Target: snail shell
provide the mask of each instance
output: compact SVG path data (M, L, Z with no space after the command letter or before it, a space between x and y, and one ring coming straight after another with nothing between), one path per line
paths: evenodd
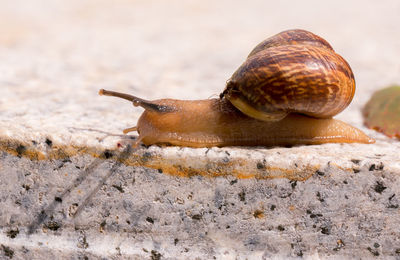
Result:
M246 60L236 71L228 82L225 90L221 95L228 99L234 106L247 115L263 121L274 121L283 119L289 113L298 113L317 118L329 118L339 113L349 105L354 95L355 89L355 82L353 73L349 65L341 56L337 54L325 40L315 34L302 30L290 30L278 34L264 41L255 47Z

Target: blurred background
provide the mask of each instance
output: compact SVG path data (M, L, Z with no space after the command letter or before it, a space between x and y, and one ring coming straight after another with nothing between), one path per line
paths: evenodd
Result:
M357 85L356 96L349 110L358 110L367 101L374 90L400 81L400 2L396 0L377 1L345 0L327 2L318 0L296 1L229 1L225 0L217 1L139 0L135 1L76 0L60 1L48 0L18 1L0 1L0 87L2 93L0 99L0 113L10 116L27 115L22 121L29 120L29 113L42 114L51 111L56 114L74 113L76 118L87 117L85 122L90 125L91 111L98 111L119 101L97 97L98 88L107 88L139 95L149 99L166 97L190 99L206 98L218 95L223 89L226 81L245 59L252 48L266 38L287 29L298 28L305 29L323 37L349 62L355 73ZM132 106L123 104L121 114L132 112Z

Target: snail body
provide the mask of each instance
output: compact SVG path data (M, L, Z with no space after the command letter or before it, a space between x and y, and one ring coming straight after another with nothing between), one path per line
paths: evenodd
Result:
M165 99L150 101L146 101L130 95L100 89L100 94L120 97L132 101L135 106L142 106L145 110L138 120L137 126L123 130L125 134L136 130L139 134L136 144L142 143L146 145L159 144L164 144L193 147L252 146L286 146L304 144L343 143L372 143L374 139L370 138L361 131L339 120L331 119L318 119L298 114L291 114L279 121L266 122L249 117L238 110L226 99L184 100Z
M350 67L344 59L333 51L332 47L322 38L304 30L289 30L273 36L256 46L243 64L232 76L219 99L193 100L184 100L164 99L149 101L130 95L101 89L98 94L124 98L145 109L136 126L124 130L124 134L136 130L139 134L136 144L141 142L146 145L157 144L164 144L193 147L232 146L286 146L304 144L343 143L370 143L375 142L361 131L341 121L330 118L346 108L353 98L355 87L354 77Z

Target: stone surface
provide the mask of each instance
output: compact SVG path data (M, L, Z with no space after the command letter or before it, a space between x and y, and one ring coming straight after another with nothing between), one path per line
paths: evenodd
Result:
M290 258L301 256L312 258L334 258L338 256L349 258L383 256L387 258L399 258L400 242L398 223L400 178L398 173L387 171L382 164L372 166L368 169L352 172L332 170L320 171L306 181L291 181L285 178L265 180L251 179L238 179L232 176L213 178L194 176L190 178L173 177L151 169L126 166L113 160L95 159L89 156L75 156L66 160L34 161L1 153L2 166L1 171L10 177L2 179L0 207L7 210L0 213L1 232L0 243L14 251L17 257L35 257L39 254L78 258L89 257L129 257L147 258L159 256L167 259L176 257L209 259L216 258L267 258L275 256Z
M312 259L325 258L400 258L399 204L400 143L362 126L361 108L376 89L400 81L400 38L398 32L400 5L397 1L373 2L360 1L327 3L316 1L283 1L270 3L261 1L232 2L130 1L71 1L65 2L43 1L0 1L0 151L0 255L5 258L144 258L239 258L304 257ZM122 129L135 125L142 110L124 101L96 95L100 87L137 95L149 99L164 98L200 99L218 95L224 87L225 82L257 43L269 36L290 28L307 29L327 39L338 53L348 59L356 76L357 90L353 103L337 117L361 129L378 141L374 145L338 144L284 148L224 148L198 149L154 146L131 149L128 144L134 136L122 136Z

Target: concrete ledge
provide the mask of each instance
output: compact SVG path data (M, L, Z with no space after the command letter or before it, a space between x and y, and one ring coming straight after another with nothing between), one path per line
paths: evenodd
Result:
M55 144L48 138L41 145L38 140L23 144L15 140L0 140L1 149L16 156L42 160L57 159L67 159L72 156L88 154L98 158L115 160L131 166L139 166L151 168L175 176L190 177L196 175L213 177L230 175L240 179L253 178L263 179L276 178L287 178L291 180L305 180L317 172L335 172L342 171L351 173L376 167L395 173L400 173L400 163L397 154L392 151L396 148L400 149L399 142L389 143L378 143L374 145L362 144L332 144L301 146L286 148L277 147L266 149L262 147L244 147L208 148L164 147L155 146L132 148L130 144L133 140L129 136L125 136L117 142L114 149L104 149L100 147L76 146L68 146ZM334 149L336 154L331 154Z
M381 165L362 167L359 172L333 171L318 172L305 181L292 181L285 179L262 180L258 179L238 179L232 176L213 178L194 176L190 178L172 177L147 168L126 166L113 160L94 159L90 156L74 156L64 160L34 161L1 153L2 167L0 172L9 174L1 183L2 194L0 207L8 209L0 214L2 226L1 244L13 251L16 256L27 257L36 255L115 257L121 255L125 257L148 257L159 254L164 258L179 256L192 258L199 257L204 258L236 256L245 258L278 256L287 258L302 256L314 257L339 255L346 257L398 256L400 247L398 232L399 202L397 195L400 185L398 174L389 172Z

